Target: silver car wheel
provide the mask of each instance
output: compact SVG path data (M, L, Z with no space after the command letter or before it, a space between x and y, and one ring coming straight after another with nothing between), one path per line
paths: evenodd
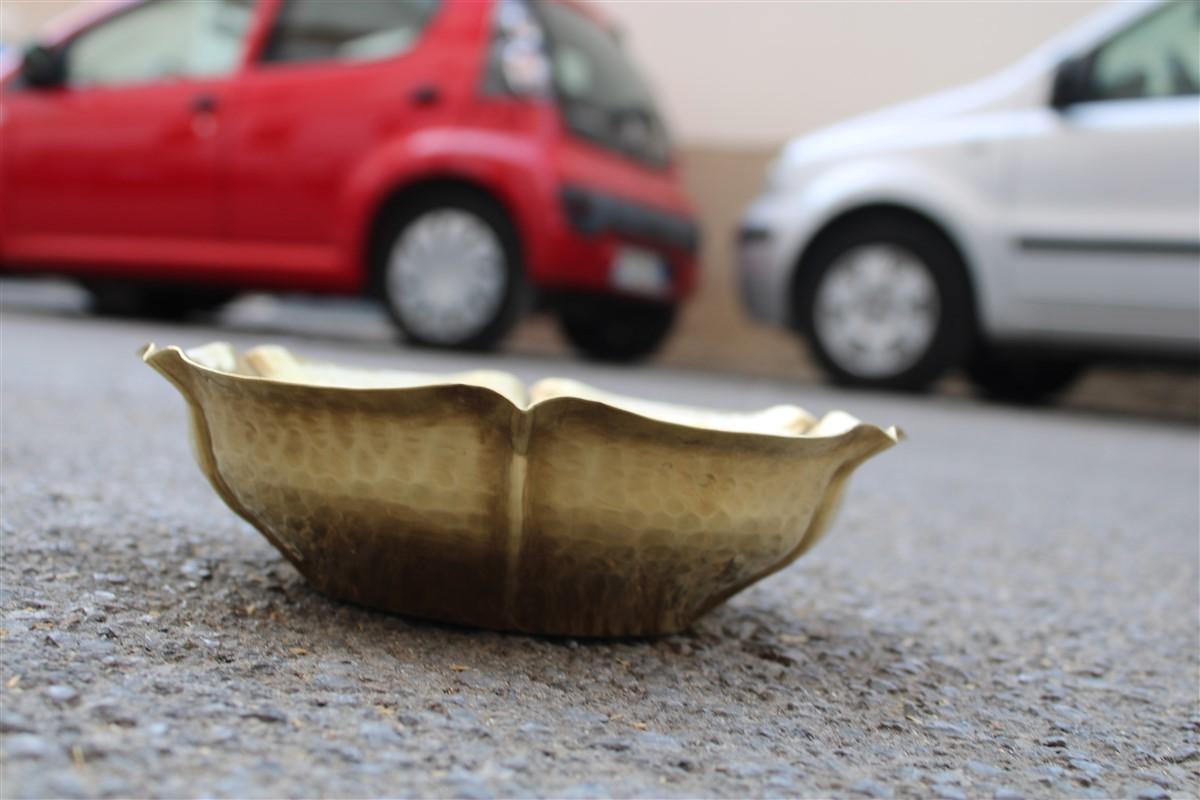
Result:
M497 233L488 223L471 212L453 208L429 210L414 218L394 241L387 260L385 287L391 303L404 327L410 333L430 343L453 345L469 340L482 332L492 323L504 302L508 278L505 251Z
M938 288L928 267L912 251L889 244L871 244L850 248L832 263L817 288L813 309L815 331L826 354L846 372L865 378L885 378L898 375L916 364L929 349L937 332L941 312Z

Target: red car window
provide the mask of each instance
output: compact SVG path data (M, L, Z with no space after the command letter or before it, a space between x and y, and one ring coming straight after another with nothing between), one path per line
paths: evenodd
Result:
M406 0L402 2L369 2L335 3L324 0L289 0L282 9L267 42L262 60L269 62L295 62L329 60L366 60L383 58L399 54L411 48L439 6L437 0Z
M71 85L80 87L132 85L173 78L220 76L232 72L239 63L246 32L253 18L253 0L213 0L209 2L153 2L132 8L84 32L69 44L67 51L67 79Z

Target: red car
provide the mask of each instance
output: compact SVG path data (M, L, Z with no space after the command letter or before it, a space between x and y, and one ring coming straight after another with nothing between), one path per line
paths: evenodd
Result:
M198 2L151 1L87 6L88 17L60 27L0 76L0 270L68 275L90 289L98 305L169 314L215 304L244 289L378 296L410 340L431 345L475 348L496 344L535 302L555 310L571 343L592 357L621 360L650 354L668 333L679 304L696 284L697 231L675 169L660 114L610 28L592 9L576 2L508 0L210 0Z

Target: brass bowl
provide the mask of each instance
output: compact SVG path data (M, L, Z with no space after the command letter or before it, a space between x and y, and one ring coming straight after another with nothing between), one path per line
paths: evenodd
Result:
M783 405L753 415L707 412L609 395L568 380L548 379L526 391L516 378L493 371L440 376L343 368L298 360L279 347L259 347L240 355L223 343L187 350L146 345L141 358L177 387L190 405L194 453L205 475L228 506L258 529L318 590L341 600L416 617L495 629L576 636L654 635L679 631L741 589L793 562L827 530L849 474L865 459L898 443L901 432L865 424L839 411L818 420L798 408Z

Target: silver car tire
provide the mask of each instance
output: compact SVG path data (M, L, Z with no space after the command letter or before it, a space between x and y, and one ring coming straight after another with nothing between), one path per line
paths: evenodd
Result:
M927 352L935 336L941 311L937 287L928 267L912 252L894 244L877 242L859 245L844 252L831 263L817 286L812 308L814 328L828 355L844 370L865 380L886 379L906 372Z
M962 364L975 339L973 302L963 262L948 239L926 223L906 216L882 216L862 218L829 230L817 240L799 267L796 318L819 363L837 383L872 388L911 391L923 390L952 368Z

